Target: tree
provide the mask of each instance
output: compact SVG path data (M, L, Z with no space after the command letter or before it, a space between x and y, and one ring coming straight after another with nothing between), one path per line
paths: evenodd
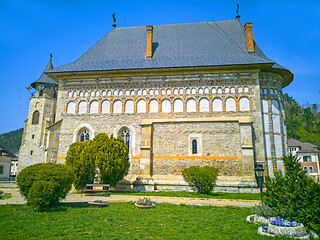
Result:
M125 143L124 139L120 135L118 138L114 138L112 134L110 138L106 133L97 134L93 140L92 153L95 158L95 163L100 173L101 182L115 186L118 181L122 180L124 176L128 173L130 166L128 152L128 148Z
M301 222L306 226L315 229L319 234L320 230L320 185L316 183L312 179L307 176L305 171L301 167L299 160L296 156L291 155L283 158L286 173L284 177L281 171L277 171L275 174L275 178L266 177L266 181L265 185L266 189L264 200L265 204L266 204L273 209L275 214L281 217Z
M114 187L129 171L130 165L128 153L128 149L122 137L114 138L112 134L111 138L105 133L101 133L96 135L93 140L89 140L82 142L73 143L69 148L66 159L66 164L72 167L75 173L75 180L74 185L77 190L83 189L87 183L92 183L95 179L102 183L109 184Z
M96 174L95 167L95 157L91 154L92 150L91 146L93 145L91 140L81 142L76 142L70 145L67 155L66 160L66 165L71 167L75 173L75 177L74 186L76 190L82 190L87 183L93 183Z

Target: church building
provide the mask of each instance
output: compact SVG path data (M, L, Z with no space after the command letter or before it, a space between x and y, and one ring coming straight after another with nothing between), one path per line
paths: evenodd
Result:
M54 68L51 59L39 79L30 84L36 90L30 101L28 117L25 123L22 144L19 153L19 164L20 170L32 164L50 162L63 164L69 147L72 143L94 138L96 134L103 132L117 136L122 135L128 147L131 167L128 174L118 186L128 189L138 186L148 190L185 189L187 185L181 174L183 169L192 166L214 166L220 170L217 186L217 190L226 191L248 191L256 187L254 169L257 164L264 165L266 175L273 176L275 170L283 170L282 156L287 154L285 120L282 101L282 89L292 82L293 75L289 70L266 57L253 38L252 23L248 22L243 26L238 18L233 20L129 27L118 27L114 24L114 28L79 58L74 62Z

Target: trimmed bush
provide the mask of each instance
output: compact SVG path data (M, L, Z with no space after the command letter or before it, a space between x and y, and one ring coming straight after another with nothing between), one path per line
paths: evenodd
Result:
M74 187L76 190L80 190L84 189L87 183L93 183L96 174L95 167L95 158L91 150L92 141L89 140L81 142L76 142L70 145L67 155L65 165L70 166L75 174Z
M95 157L95 163L100 173L101 182L106 184L110 184L110 186L114 186L126 175L127 175L130 167L129 156L128 148L123 138L119 134L118 138L114 138L112 134L110 138L106 133L100 133L94 137L92 147L92 153Z
M27 199L28 203L34 210L38 211L42 211L51 206L58 204L60 200L66 197L67 193L71 190L71 186L74 179L73 171L68 167L64 165L51 163L44 163L32 165L22 170L17 177L17 184L20 190L20 193Z
M202 167L201 167L192 166L183 170L182 173L184 179L189 185L191 187L199 193L204 194L208 194L212 192L215 186L217 177L219 172L218 168L206 166Z
M283 159L286 171L286 175L284 177L281 171L275 172L275 178L266 177L265 188L266 186L266 191L264 195L264 202L274 210L274 214L284 218L288 218L295 221L303 223L305 226L313 229L320 233L320 185L316 183L312 179L307 176L305 171L301 167L298 157L291 155L287 157L283 157Z

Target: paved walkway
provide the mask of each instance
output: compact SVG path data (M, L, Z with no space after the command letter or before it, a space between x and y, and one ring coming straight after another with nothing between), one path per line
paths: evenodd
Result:
M66 199L62 200L62 202L88 202L93 201L98 199L103 200L109 202L127 202L136 201L140 198L146 197L151 198L153 202L160 203L183 204L187 205L212 206L225 206L246 207L250 207L254 206L260 202L256 200L244 200L222 199L215 199L193 198L173 197L151 196L144 196L122 195L113 195L109 197L99 196L88 196L77 194L71 194L73 193L67 195ZM0 205L11 204L25 204L26 202L17 189L8 190L4 192L12 193L12 198L0 200Z

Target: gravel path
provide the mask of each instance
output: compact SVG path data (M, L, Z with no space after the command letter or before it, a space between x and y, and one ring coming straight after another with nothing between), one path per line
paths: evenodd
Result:
M88 196L77 194L68 194L66 198L61 202L88 202L96 200L103 200L109 202L125 202L136 201L140 198L146 197L151 198L153 202L160 203L181 204L190 205L209 206L207 205L214 206L225 206L246 207L250 207L254 206L260 202L256 200L244 200L222 199L212 199L194 198L172 197L150 196L114 195L109 197L99 196ZM12 193L12 198L0 200L0 205L13 204L26 204L26 202L17 189L11 189L10 191L6 191Z

